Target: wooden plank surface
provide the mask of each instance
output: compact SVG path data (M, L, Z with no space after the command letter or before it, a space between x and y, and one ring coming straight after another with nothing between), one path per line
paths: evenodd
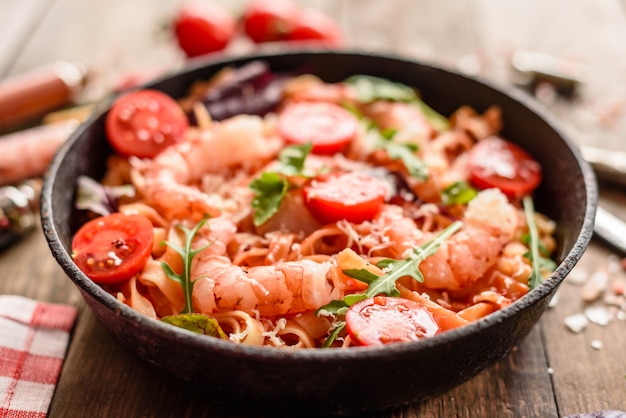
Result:
M477 73L505 86L510 82L509 66L511 54L518 49L537 50L579 60L592 70L579 98L573 101L556 100L544 102L578 143L625 150L626 118L620 103L626 96L626 19L624 0L596 2L577 0L506 2L492 0L410 1L382 2L378 0L302 1L331 13L343 26L350 48L397 53ZM615 321L604 327L592 323L584 333L574 334L563 325L564 318L599 303L585 304L580 297L581 287L567 282L560 289L557 305L548 311L526 339L508 357L469 382L439 397L376 416L385 417L558 417L597 410L626 408L626 356L626 321ZM75 289L52 258L39 230L0 254L0 293L13 293L47 301L67 303L79 307L80 313L50 412L50 417L164 416L188 417L205 416L238 417L281 416L281 410L271 414L250 410L243 406L217 404L206 400L202 388L193 388L160 374L121 348L94 318ZM28 0L21 2L3 2L0 6L0 37L11 40L0 47L0 74L18 73L58 59L81 60L94 69L93 75L106 86L117 74L140 69L182 65L180 53L162 27L183 0L86 2L81 0ZM583 276L608 267L614 258L612 249L595 240L576 269ZM626 220L626 197L621 189L602 188L602 202ZM228 52L237 54L250 49L250 45L238 43ZM244 1L226 2L233 12L240 9ZM591 348L594 340L604 343L601 349ZM607 111L613 110L613 121L606 123ZM92 98L102 92L92 91Z

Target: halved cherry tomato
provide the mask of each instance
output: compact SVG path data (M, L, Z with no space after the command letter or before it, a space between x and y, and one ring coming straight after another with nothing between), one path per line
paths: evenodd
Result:
M496 137L488 137L475 144L469 152L468 161L471 184L480 189L491 188L498 188L510 198L519 198L530 193L537 188L542 178L541 165L527 152L512 142Z
M149 219L141 215L128 215L120 213L115 213L110 215L97 218L90 221L83 225L74 236L72 244L72 257L79 269L95 282L101 284L108 284L117 283L130 278L142 270L152 250L154 239L153 225Z
M318 177L303 187L303 193L305 204L314 217L323 223L333 223L344 219L353 223L361 223L367 220L371 220L382 209L387 191L387 187L384 182L361 172L343 172Z
M288 41L314 41L329 46L337 46L341 45L343 38L339 25L328 15L316 9L303 9L298 14L291 31L288 35Z
M254 0L249 2L244 11L242 17L242 22L245 34L255 43L260 43L282 41L286 40L293 27L298 11L298 7L295 2L288 0Z
M376 296L356 303L350 307L345 316L347 330L353 342L358 345L375 346L392 343L416 341L425 338L430 338L439 332L440 328L431 312L424 306L417 302L405 299L383 296Z
M312 152L319 154L333 154L341 151L356 137L358 129L358 122L355 116L341 107L332 103L314 102L297 102L286 106L279 114L277 124L277 129L280 135L288 142L296 144L312 143Z
M174 20L174 30L178 44L187 57L195 57L223 50L228 45L235 35L236 29L236 21L232 14L225 8L221 4L210 1L201 2L196 0L195 2L184 5Z
M187 117L174 99L164 93L154 90L139 90L119 97L114 103L106 117L105 126L107 136L110 144L118 153L127 156L136 156L142 158L152 158L167 147L182 140L185 132L189 125Z

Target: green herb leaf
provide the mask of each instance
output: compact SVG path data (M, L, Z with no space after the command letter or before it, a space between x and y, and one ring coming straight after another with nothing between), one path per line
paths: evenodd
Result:
M304 171L304 166L306 158L312 150L312 143L308 143L301 145L295 145L284 148L279 155L278 159L282 165L281 172L286 175L295 175L299 174L303 175Z
M460 181L452 184L444 189L441 196L442 202L445 206L450 206L456 204L466 204L475 198L477 194L477 190L470 185L464 181Z
M414 248L413 252L410 256L403 260L384 259L379 262L378 266L383 268L387 273L379 277L369 285L369 287L365 293L369 298L382 293L390 296L398 296L399 292L395 285L396 281L402 277L408 276L422 283L424 278L418 267L421 262L429 256L434 254L443 242L459 230L462 225L461 221L456 221L443 230L434 238L418 247Z
M374 147L386 150L390 158L402 161L410 176L425 181L428 177L428 169L425 163L417 157L416 152L418 148L416 144L393 142L393 137L397 134L397 129L381 129L371 120L363 115L356 106L348 103L343 106L350 111L363 122L366 126ZM432 121L428 115L437 114L421 101L413 89L400 83L395 83L388 80L376 77L363 75L358 75L347 78L345 82L353 86L357 94L357 100L366 103L376 100L386 100L407 102L417 105L428 120ZM441 128L441 120L448 121L440 114L431 124L437 129ZM423 109L429 109L426 114Z
M329 336L324 342L322 345L323 349L324 348L330 347L331 345L336 339L339 335L341 331L345 328L345 321L342 321L337 323L335 328L333 330Z
M353 269L343 270L346 275L369 284L368 289L363 293L356 293L345 296L343 300L334 300L318 309L315 314L325 314L330 313L340 316L345 314L349 307L362 300L381 294L396 297L400 294L395 284L400 278L408 276L423 283L424 278L419 268L419 264L429 256L434 254L443 242L459 230L463 222L456 221L443 230L433 239L415 248L410 256L403 260L383 259L376 266L383 268L385 274L378 276L365 269ZM323 346L330 346L340 331L335 330L325 342ZM346 325L342 323L341 329ZM331 337L333 341L328 341Z
M316 314L321 315L327 315L331 314L338 315L344 315L348 308L348 304L343 300L333 300L316 311Z
M405 144L390 142L388 141L383 147L387 152L390 158L395 160L399 159L402 161L410 176L422 180L426 180L428 177L428 167L423 161L416 156L415 152L417 147L412 144Z
M192 297L194 282L202 277L191 278L191 264L196 255L212 244L208 244L196 249L192 249L192 243L195 236L208 220L208 216L205 216L193 229L189 229L183 225L177 225L177 228L184 232L185 236L185 243L183 248L167 241L163 243L171 248L181 255L183 263L183 269L181 274L177 274L166 262L161 262L161 266L168 277L181 285L185 299L185 309L180 313L188 314L193 312L192 301Z
M274 215L278 210L289 188L288 182L286 178L277 172L264 172L250 184L250 188L256 193L251 204L254 211L254 224L258 226L264 223Z
M250 184L250 188L256 193L251 204L254 211L254 224L258 226L264 223L272 217L278 210L285 196L289 189L289 183L286 176L293 176L298 175L306 177L304 170L305 160L311 151L312 147L311 143L300 145L295 145L284 148L280 153L278 158L281 164L280 170L275 172L273 171L264 172Z
M391 128L386 128L388 129L379 130L380 133L383 138L387 140L391 140L396 134L397 133L397 129ZM406 144L410 147L411 147L412 151L417 151L417 146L413 144Z
M417 94L414 89L404 84L377 77L365 75L354 75L343 81L353 86L357 95L357 100L365 103L369 103L378 100L386 100L411 103L419 107L423 115L436 130L441 131L449 130L450 126L448 119L427 105Z
M552 272L556 267L556 263L548 258L542 256L540 252L540 245L538 232L535 220L535 214L533 201L531 196L528 195L523 198L523 207L529 230L529 234L528 243L530 247L530 251L524 255L532 261L532 271L529 280L529 288L532 290L543 281L543 277L542 270ZM547 252L545 248L543 248L543 252Z
M163 322L197 333L223 339L229 339L225 333L221 328L217 320L214 318L202 313L187 313L185 314L173 315L160 318Z
M442 132L450 129L450 123L448 119L436 111L420 99L411 102L420 108L424 116L433 127L438 131Z
M369 284L370 283L376 280L379 276L365 269L347 269L343 271L343 272L350 277Z
M345 79L345 83L352 85L357 95L358 100L365 103L369 103L378 100L384 100L409 102L417 99L417 95L413 89L403 84L390 81L386 79L367 75L355 75Z
M540 256L545 257L549 257L550 253L543 243L539 242L537 243ZM531 237L529 233L523 233L520 238L522 242L530 247L531 243ZM530 251L527 253L530 254Z
M416 152L418 148L416 144L408 143L401 143L393 142L393 138L397 131L393 129L381 130L371 121L363 116L362 120L368 127L367 136L374 148L382 149L386 151L390 158L402 161L410 176L414 177L421 180L426 180L428 177L428 168L426 164L416 156Z

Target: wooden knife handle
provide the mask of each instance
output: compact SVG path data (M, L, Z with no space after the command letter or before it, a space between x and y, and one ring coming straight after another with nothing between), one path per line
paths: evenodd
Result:
M76 91L85 82L85 70L82 65L64 61L59 61L26 73L5 79L0 81L0 131L5 131L36 120L48 112L70 104Z

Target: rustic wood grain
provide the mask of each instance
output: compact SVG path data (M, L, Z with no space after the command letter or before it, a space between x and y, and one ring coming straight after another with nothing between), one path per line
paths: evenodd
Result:
M343 26L350 48L395 53L476 73L506 86L510 81L509 58L516 49L532 49L580 60L593 70L579 97L572 101L556 100L543 102L578 143L599 145L614 149L625 149L626 119L620 103L626 96L626 0L591 2L580 0L505 2L493 0L410 1L348 0L308 0L301 3L330 12ZM600 301L588 305L581 300L579 286L566 282L560 287L558 300L526 338L509 356L467 383L446 394L417 404L375 416L392 418L441 417L557 417L603 409L624 409L626 396L626 321L614 321L605 327L593 324L581 334L574 334L563 325L564 318ZM242 417L289 416L283 411L259 412L243 406L209 402L205 395L211 388L193 387L172 379L140 361L117 344L86 307L78 292L51 257L40 228L0 254L0 293L18 294L42 300L71 304L79 308L79 316L50 411L49 417L194 417L201 416ZM183 0L153 1L149 0L93 2L78 0L27 0L0 3L0 76L18 73L58 59L81 60L93 68L92 75L106 86L119 73L162 66L170 68L182 65L182 56L162 27ZM595 239L576 269L586 275L610 265L615 256L611 248ZM623 190L602 186L601 203L626 220L626 197ZM250 45L239 41L227 52L234 54L251 50ZM245 0L224 3L235 12L241 10ZM591 347L593 339L603 342L600 350Z

